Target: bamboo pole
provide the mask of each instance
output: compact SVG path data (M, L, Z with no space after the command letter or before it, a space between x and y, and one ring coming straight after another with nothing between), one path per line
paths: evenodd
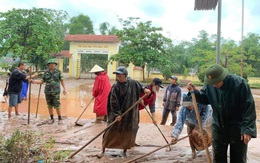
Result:
M118 121L116 120L115 120L110 124L98 134L83 146L79 149L73 153L67 158L71 159L73 157L79 152L83 149L93 141L97 138L104 132L112 126ZM121 115L123 117L125 115L131 110L144 99L147 95L146 93L145 95L144 95L129 108Z
M38 95L37 105L36 112L36 116L35 116L37 119L38 110L40 97L41 88L42 84L40 84Z
M90 104L94 99L94 98L93 96L87 105L78 118L75 122L76 125L79 126L84 126L80 124L79 125L78 121L86 110Z
M197 105L196 98L194 92L194 90L190 91L191 94L194 107L195 108L196 118L198 122L199 128L203 143L206 153L207 158L207 162L210 163L212 162L211 157L209 152L207 143L204 136L203 131L202 125L200 117L199 110Z
M31 95L31 83L32 82L28 81L29 87L29 94L28 107L28 121L27 122L29 126L30 123L30 109ZM31 73L32 73L31 69L32 65L29 67L30 75L30 81L31 79L31 75L32 77Z
M154 124L158 129L161 134L166 142L169 146L169 150L171 150L171 148L168 141L164 135L161 130L158 126L157 124ZM145 105L144 107L145 109L152 120L155 121L153 117L146 107Z
M160 147L148 153L134 159L130 160L124 163L130 163L140 159L149 155L163 148L167 147L171 145L173 145L182 140L190 136L191 135L186 135L188 136L185 136L179 139L174 142Z

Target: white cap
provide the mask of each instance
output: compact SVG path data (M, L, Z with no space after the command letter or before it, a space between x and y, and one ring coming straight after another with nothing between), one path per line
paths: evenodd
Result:
M97 65L95 65L90 71L91 73L100 72L104 71L104 69Z

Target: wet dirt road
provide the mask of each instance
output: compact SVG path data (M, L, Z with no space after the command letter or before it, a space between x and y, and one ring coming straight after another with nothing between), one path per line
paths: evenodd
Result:
M0 118L0 130L7 135L16 128L28 130L43 131L45 132L46 138L52 136L56 137L56 145L58 149L68 149L77 150L98 134L106 127L105 123L96 124L91 122L96 118L92 110L93 106L93 100L90 104L79 121L81 123L85 125L82 127L75 126L75 122L76 120L88 104L92 97L91 93L94 80L86 79L66 79L67 95L61 95L62 115L69 117L63 121L66 124L60 125L56 123L50 126L51 125L36 126L41 121L48 118L49 114L46 105L44 94L44 86L41 88L38 112L41 116L35 119L35 116L38 100L39 85L33 84L31 88L30 112L33 114L30 117L30 125L26 125L28 120L27 111L28 113L28 104L29 100L22 102L19 107L21 115L17 117L15 117L13 112L13 117L10 122L7 119L7 103L0 103ZM121 157L121 151L112 149L107 151L107 155L101 159L97 159L95 155L100 152L101 148L102 136L100 136L89 145L69 161L74 162L124 162L149 152L157 148L166 144L166 143L159 131L151 122L152 122L145 110L140 111L140 126L137 137L137 143L141 143L141 147L135 147L128 151L128 158ZM140 160L140 162L205 162L206 159L205 152L200 152L195 160L191 160L190 149L187 139L176 144L171 151L168 152L163 149ZM249 150L248 155L249 163L260 162L260 151L260 138L256 139L252 139L249 145ZM260 134L260 90L252 90L254 97L257 110L257 116L258 138ZM165 90L161 90L158 94L156 105L156 119L158 123L160 123L162 110L162 98ZM170 134L173 127L169 126L171 117L169 117L166 126L159 126L169 143L171 140ZM0 81L0 94L4 84L4 79ZM186 136L186 128L184 128L180 137ZM212 147L210 147L210 153L212 153ZM184 87L183 89L184 93L186 90Z
M62 115L70 117L78 118L82 112L86 109L84 113L80 118L95 119L95 115L93 112L94 100L91 101L92 95L92 89L94 81L93 79L80 79L76 80L72 79L68 79L66 82L67 91L66 95L61 94L61 101ZM38 101L38 97L39 93L40 85L36 84L32 84L31 89L30 112L36 114L37 106L38 105L38 115L48 116L49 115L45 99L44 90L44 85L42 86L40 91L39 102ZM163 90L162 89L158 95L156 106L156 116L158 123L161 117L162 107ZM140 113L142 123L151 123L151 118L147 114L145 110L142 110ZM19 106L19 111L24 113L28 113L29 98L27 101L23 101ZM8 105L4 103L0 103L1 110L7 111ZM3 101L3 98L1 96L0 101ZM168 122L166 123L170 123L170 116ZM2 91L0 88L0 94ZM113 83L113 81L110 82ZM29 92L28 95L29 97Z

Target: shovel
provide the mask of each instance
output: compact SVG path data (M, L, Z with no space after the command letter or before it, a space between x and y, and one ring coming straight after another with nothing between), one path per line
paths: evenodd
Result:
M92 98L87 105L77 120L76 119L75 125L78 126L83 126L83 125L78 123L78 121L81 117L90 104L94 98L93 96Z

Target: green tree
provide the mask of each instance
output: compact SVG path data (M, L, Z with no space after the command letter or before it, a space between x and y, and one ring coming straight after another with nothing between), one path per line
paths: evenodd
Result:
M212 35L210 38L205 30L201 30L197 38L193 38L191 43L187 50L190 55L191 65L187 68L197 67L198 77L203 83L206 68L210 65L215 63L216 59L216 47L215 49L216 41L216 35ZM220 63L223 67L228 68L231 73L239 75L241 66L241 49L235 41L231 39L227 39L221 38L220 61ZM258 54L259 44L258 37L253 35L250 36L245 41L245 50L243 67L244 73L244 78L254 75L253 68L253 63L258 64L256 57L259 53ZM250 53L252 49L253 53Z
M6 71L8 71L9 70L11 66L7 63L0 63L0 67Z
M172 74L171 67L169 65L165 65L163 69L161 70L162 74L162 75L166 81L167 80L168 80Z
M104 35L111 35L116 34L117 29L115 28L117 27L112 26L114 27L110 27L110 24L107 22L103 22L102 24L101 22L99 29L101 34Z
M121 42L121 46L118 54L117 54L109 58L112 61L118 61L128 66L130 62L137 66L141 66L144 70L146 66L152 67L156 67L159 65L167 64L165 63L169 62L165 59L166 53L165 49L171 44L171 40L165 37L161 34L162 28L158 27L152 27L152 21L142 22L137 18L129 17L128 20L119 19L119 22L122 24L123 28L122 30L118 30L116 34ZM143 72L143 81L145 80L145 76Z
M116 34L118 30L115 26L112 26L109 30L109 34L112 35L116 35Z
M13 58L19 57L21 61L25 59L32 63L36 63L35 56L40 56L45 59L49 58L51 53L55 53L60 52L61 47L63 43L64 33L65 27L64 29L63 23L66 19L67 13L63 11L59 11L50 9L36 8L30 9L14 9L4 13L0 13L0 56L6 56L9 52L13 52Z
M102 24L101 22L99 29L102 35L106 35L109 34L109 30L110 24L107 22L103 22Z
M256 76L260 76L260 41L260 36L257 34L249 33L245 39L244 40L244 51L243 55L244 57L243 68L247 65L252 65L252 71L254 71L254 74ZM244 68L244 73L249 73ZM253 75L253 74L247 74L249 75ZM241 44L240 47L241 49Z
M220 63L223 67L228 68L230 72L236 74L240 74L240 65L241 55L240 50L238 46L234 40L227 40L223 39L221 45L221 50L220 52L221 56ZM245 68L248 67L247 65Z
M65 25L67 30L65 34L94 34L93 22L92 21L89 16L81 14L79 15L71 18L69 23ZM69 50L70 43L68 42L70 41L64 41L62 49L65 50Z
M68 25L69 30L69 34L94 34L93 22L92 21L89 16L81 14L75 17L73 17L70 19L70 23Z
M185 41L183 41L178 44L179 45L172 45L167 49L166 50L168 54L166 57L167 60L170 61L169 65L165 66L165 64L160 66L159 68L163 73L164 69L168 69L170 70L166 70L171 72L171 76L173 73L177 73L182 74L185 72L185 68L191 66L190 62L191 63L188 51L189 43ZM165 75L164 77L166 77ZM168 75L167 77L169 77Z
M203 30L199 32L198 38L193 38L191 44L191 45L188 50L189 50L192 66L193 67L197 67L198 76L201 81L205 80L204 79L205 69L210 65L216 62L216 53L215 49L216 43L215 45L216 40L215 37L209 37L208 33L204 30Z

